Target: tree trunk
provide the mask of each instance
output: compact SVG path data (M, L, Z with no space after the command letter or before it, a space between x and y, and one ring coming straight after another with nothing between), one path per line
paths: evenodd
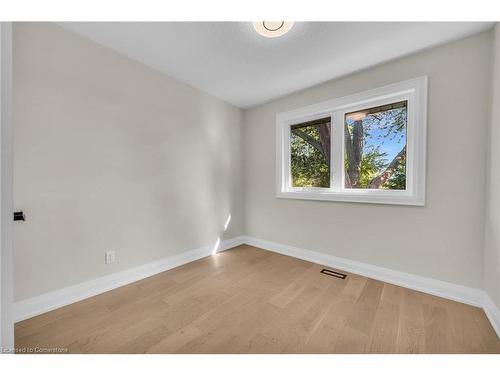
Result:
M319 134L320 140L318 141L314 138L308 134L299 129L292 129L292 133L303 139L306 142L318 150L324 157L328 166L330 167L330 144L331 130L330 123L327 123L328 127L325 124L317 125L317 129Z
M331 127L330 123L325 123L327 124L317 126L317 130L319 134L320 142L323 152L323 154L326 160L329 167L330 167L330 156L331 134Z
M352 130L352 137L349 131L347 124L345 124L344 132L345 134L345 145L348 162L347 174L349 175L349 179L351 187L355 188L359 187L359 183L360 171L363 147L364 143L364 134L363 130L362 119L354 122Z
M346 173L344 177L345 177L345 179L344 184L345 184L344 188L352 188L352 186L350 180L349 174Z

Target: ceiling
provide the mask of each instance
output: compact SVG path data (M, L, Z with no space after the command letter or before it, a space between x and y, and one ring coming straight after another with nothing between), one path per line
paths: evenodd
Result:
M375 22L298 22L285 36L278 38L264 38L256 33L251 22L85 22L81 23L59 23L65 28L73 31L228 102L242 108L247 108L307 87L351 73L407 54L483 31L492 27L494 23L480 22L430 23L414 22L405 23Z

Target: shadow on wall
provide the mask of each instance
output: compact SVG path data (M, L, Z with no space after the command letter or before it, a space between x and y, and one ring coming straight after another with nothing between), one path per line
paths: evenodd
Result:
M212 217L210 230L213 231L215 240L212 250L212 254L216 254L219 249L222 240L232 236L227 234L232 223L232 213L236 199L237 188L234 183L240 180L239 152L235 146L239 141L239 114L236 109L234 111L223 110L223 104L208 97L203 97L201 116L200 121L204 134L204 145L207 156L203 162L204 181L206 182L207 189L203 198L205 202L204 208L209 210L206 214Z
M213 254L218 252L221 241L228 236L233 221L232 208L236 199L234 183L239 177L239 161L236 155L235 142L239 141L238 113L228 109L227 105L207 96L200 96L200 102L194 104L201 108L190 121L195 123L199 126L191 127L183 135L184 139L175 139L175 155L172 155L172 140L168 138L164 139L160 147L165 166L159 170L169 171L171 183L162 186L166 189L157 192L153 206L158 208L155 214L164 224L164 241L172 248L172 252L177 252L211 244ZM186 236L194 244L189 248L185 248ZM183 158L182 168L175 167L179 158ZM163 199L165 194L171 197L167 200ZM173 206L167 202L176 202ZM172 126L171 122L164 126Z

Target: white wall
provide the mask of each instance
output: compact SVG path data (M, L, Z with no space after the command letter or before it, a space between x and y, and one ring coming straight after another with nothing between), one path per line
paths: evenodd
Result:
M12 91L12 27L10 22L0 22L0 29L0 152L0 179L1 183L0 190L0 306L0 348L9 349L14 348L14 330L12 305L13 301L13 283L12 244L12 123L11 119L12 113L11 109Z
M229 238L242 234L240 160L241 110L55 25L46 23L15 23L14 29L14 173L15 209L26 211L26 223L16 222L14 226L15 272L15 300L21 300L216 242L218 236ZM108 250L116 250L117 261L111 265L104 265L104 252ZM226 233L223 228L229 214L233 217Z
M489 136L489 144L490 156L488 168L487 198L485 230L486 238L484 261L484 289L496 304L500 311L500 28L497 24L493 32L493 39L492 44L493 58L492 73L491 124Z
M244 144L245 230L247 235L262 239L299 247L402 271L477 288L482 288L485 196L484 191L487 133L489 117L489 79L491 34L488 32L400 59L305 90L245 111L243 133ZM427 194L426 207L416 207L277 199L275 195L275 117L277 113L424 75L429 75Z

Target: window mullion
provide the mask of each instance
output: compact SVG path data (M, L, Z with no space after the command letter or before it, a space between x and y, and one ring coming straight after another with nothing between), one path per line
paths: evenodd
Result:
M331 179L332 177L331 187L333 191L337 192L341 190L343 182L343 175L342 171L343 167L343 136L342 117L340 112L334 112L331 117L331 130L332 134L331 139Z

